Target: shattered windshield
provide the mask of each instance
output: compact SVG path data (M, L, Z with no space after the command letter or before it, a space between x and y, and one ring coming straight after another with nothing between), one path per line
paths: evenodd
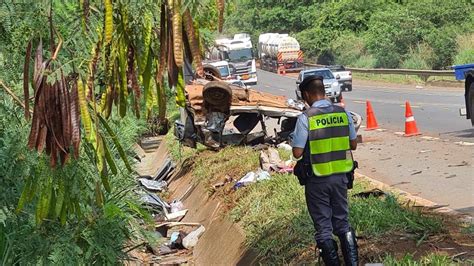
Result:
M228 51L228 56L231 61L243 61L248 60L253 58L251 48L245 48L247 49L232 50Z

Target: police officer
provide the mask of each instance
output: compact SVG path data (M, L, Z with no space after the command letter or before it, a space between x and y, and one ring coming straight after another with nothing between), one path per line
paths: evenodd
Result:
M298 117L295 129L292 136L292 150L295 158L303 157L303 164L308 174L305 183L305 193L308 210L313 221L316 230L315 239L325 265L340 265L337 249L337 244L333 237L333 233L339 237L345 265L358 265L358 253L355 232L351 229L348 219L348 209L347 188L348 181L347 173L353 172L353 160L351 151L357 148L356 133L351 116L341 107L333 104L326 97L322 76L308 76L298 85L303 99L311 107Z

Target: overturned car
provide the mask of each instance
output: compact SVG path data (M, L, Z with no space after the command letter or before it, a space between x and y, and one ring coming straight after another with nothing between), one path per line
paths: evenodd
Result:
M301 114L305 106L302 102L296 102L283 96L278 96L230 84L220 81L196 80L186 86L186 106L181 111L181 120L175 122L175 136L185 145L195 148L197 143L216 149L229 145L254 145L266 143L277 144L288 140L295 127L297 116ZM360 125L361 119L359 115L351 113L357 130Z

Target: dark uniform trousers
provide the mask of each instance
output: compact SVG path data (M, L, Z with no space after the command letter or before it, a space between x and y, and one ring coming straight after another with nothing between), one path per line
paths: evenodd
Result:
M347 188L348 180L346 174L337 174L325 177L319 177L313 176L307 180L305 187L305 192L307 207L314 224L316 230L315 239L318 244L332 238L332 234L339 235L350 231L350 227L348 219L348 211Z

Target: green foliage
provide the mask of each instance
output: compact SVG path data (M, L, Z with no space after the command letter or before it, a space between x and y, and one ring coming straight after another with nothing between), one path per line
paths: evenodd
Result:
M278 1L261 1L239 0L234 4L235 11L226 22L227 32L249 32L256 43L259 34L267 32L289 33L296 36L305 54L306 61L327 64L340 64L358 67L378 67L393 68L402 67L419 68L424 67L438 69L446 68L452 64L457 50L456 37L470 34L474 23L473 6L469 1L457 1L453 0L441 1L424 0L418 1L385 1L381 0L367 1L352 0L330 1L287 1L283 3ZM427 62L415 48L422 43L426 44L433 52L432 56ZM469 60L471 52L464 48L457 57L459 62ZM424 62L418 62L421 57Z
M305 203L304 190L293 175L274 174L271 179L237 190L238 205L231 211L231 216L234 220L239 222L246 232L248 245L257 251L262 263L267 264L301 264L300 255L308 251L313 242L314 228ZM394 196L388 196L384 198L350 198L350 218L351 224L359 234L369 238L382 238L395 232L405 232L415 234L420 240L424 235L434 234L442 231L442 225L441 220L401 206ZM350 191L350 195L370 189L369 184L362 182L356 182L354 189ZM290 245L281 245L281 243L293 243Z
M119 155L115 147L111 151L120 170L110 181L112 189L111 194L106 194L103 209L93 203L95 198L93 186L101 178L96 174L95 165L90 163L85 147L81 151L79 160L70 162L60 169L51 169L45 156L26 150L28 127L20 109L13 105L11 98L0 91L0 164L0 243L0 258L4 264L84 264L115 264L125 257L124 249L130 240L140 236L138 229L137 218L146 218L140 209L137 197L133 192L136 184L132 174L127 171L123 161L117 159ZM25 202L21 212L16 213L16 209L24 186L28 185L28 177L33 177L32 181L39 186L49 183L40 180L57 179L57 175L65 178L66 186L70 186L68 196L76 211L65 214L69 217L64 225L59 218L45 220L41 225L37 225L35 215L35 204L42 196L29 195L31 202ZM112 123L114 131L120 135L120 140L130 161L133 157L131 150L132 145L143 130L143 123L133 118L127 117ZM48 213L57 211L53 207ZM59 189L53 186L53 191Z
M410 48L410 51L406 59L402 62L401 67L401 68L406 69L430 69L433 67L429 64L433 61L434 55L433 51L431 47L425 43L420 43L422 44L418 44L415 48Z
M442 232L442 224L440 218L430 217L414 210L408 211L402 207L394 196L390 195L382 199L370 197L365 199L354 199L350 205L350 221L355 229L362 234L367 235L378 235L385 234L392 231L403 231L416 234L420 237L426 234L432 234Z
M383 264L389 266L404 266L406 265L415 266L430 265L435 266L454 265L458 265L453 262L448 256L442 255L433 254L425 256L418 260L415 259L413 255L408 254L399 259L389 255L383 259Z
M367 52L363 38L358 36L354 33L350 32L345 32L336 39L331 43L331 50L334 51L334 55L336 59L336 64L344 64L352 66L355 66L362 57L368 57Z
M454 64L458 65L463 64L473 63L474 61L474 33L472 33L469 35L458 36L457 43L458 48L457 53L454 60Z
M447 26L440 28L433 28L431 32L424 37L426 42L433 48L433 52L436 56L433 58L432 65L434 69L443 69L448 68L452 65L454 57L456 53L456 37L458 34L458 27L454 26Z

